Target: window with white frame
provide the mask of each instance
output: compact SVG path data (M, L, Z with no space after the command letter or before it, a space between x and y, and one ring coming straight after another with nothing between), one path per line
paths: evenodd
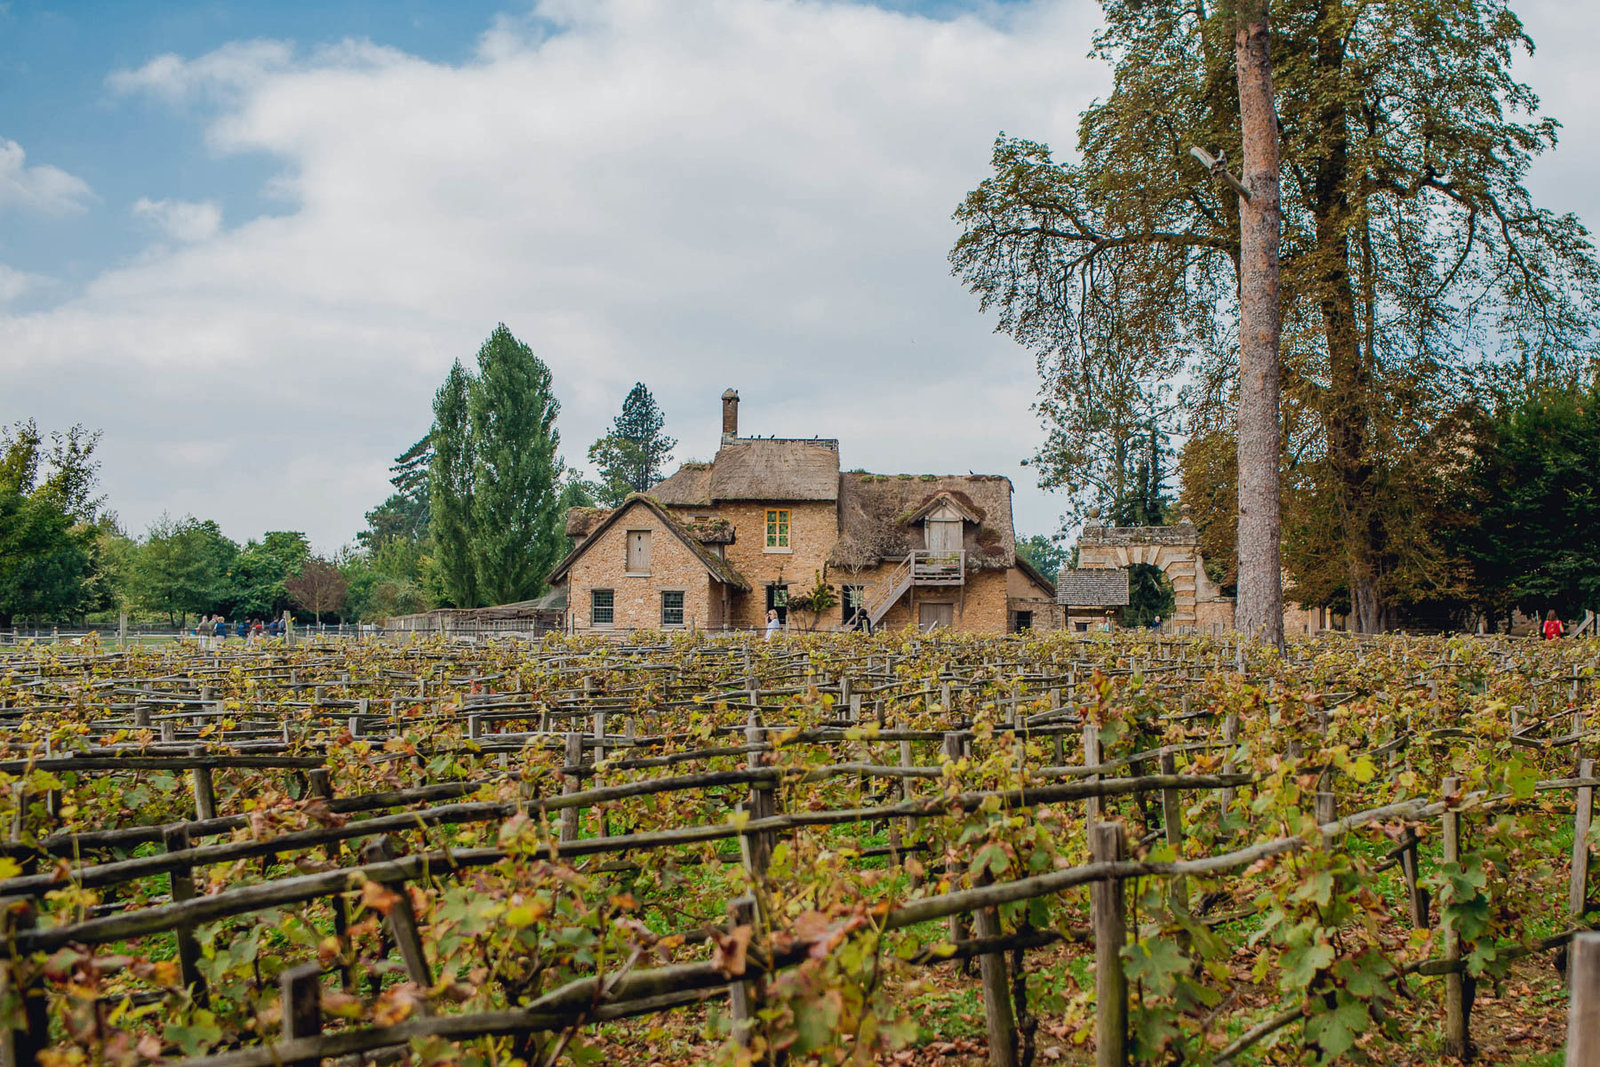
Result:
M597 627L610 627L614 625L614 591L610 589L591 589L591 625Z
M685 593L681 590L662 590L661 595L661 626L666 627L680 627L684 625L684 611Z

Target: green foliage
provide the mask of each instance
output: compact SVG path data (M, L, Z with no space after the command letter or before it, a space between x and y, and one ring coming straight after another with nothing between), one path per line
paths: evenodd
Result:
M90 552L91 538L83 536L74 528L70 517L48 498L0 488L0 626L9 627L17 617L41 620L68 618L86 606L86 584L93 575L93 562Z
M587 456L600 473L597 502L606 507L617 507L629 493L646 491L661 479L664 466L669 460L677 441L663 433L664 417L650 390L641 382L635 384L624 400L620 414L614 419L610 432L590 446Z
M828 584L822 570L814 571L814 582L804 593L790 595L787 602L787 607L790 612L799 611L810 615L808 630L814 630L824 615L839 604L838 596L833 587Z
M433 546L433 557L446 601L458 607L478 606L477 574L472 551L473 498L477 465L471 419L471 397L473 377L457 360L433 400L434 422L430 437L433 452L429 467L430 534Z
M1595 472L1600 469L1600 384L1541 389L1501 407L1482 436L1471 464L1468 512L1472 523L1460 534L1461 547L1472 568L1479 603L1493 615L1505 615L1513 608L1532 614L1554 610L1561 618L1581 617L1583 609L1600 608L1600 499L1594 490Z
M1121 624L1127 627L1142 627L1151 625L1158 619L1170 621L1175 604L1175 592L1171 583L1160 569L1150 564L1133 564L1129 569L1129 604L1120 609Z
M559 435L554 424L559 410L548 367L501 323L479 349L476 376L456 362L435 398L429 482L431 565L447 602L459 608L513 602L535 597L565 547L562 504L564 464L558 455Z
M339 568L347 584L344 611L349 618L360 621L381 622L388 617L425 611L432 603L424 587L423 578L428 562L421 546L396 538L386 542L376 549L349 553L340 561Z
M1054 537L1036 534L1023 538L1019 538L1016 543L1016 552L1053 582L1061 569L1068 567L1076 553L1075 547L1070 549Z
M564 465L558 454L559 436L554 424L559 410L549 368L501 323L478 353L478 375L471 390L470 423L473 441L474 483L471 504L471 555L476 575L475 590L481 604L501 604L536 597L564 549L564 514L558 509Z
M189 614L214 613L227 603L233 591L229 575L240 551L238 545L226 537L215 522L187 517L177 521L165 516L153 523L133 559L130 578L130 596L133 603L144 610L165 615L174 626Z
M1131 453L1119 453L1119 475L1111 487L1109 520L1113 526L1161 526L1167 524L1172 503L1167 493L1165 459L1167 452L1165 435L1151 425L1133 444L1137 447Z
M391 483L396 491L376 508L366 513L368 528L357 534L357 543L365 549L376 550L393 541L402 541L415 545L425 542L428 536L429 518L429 471L433 456L432 439L430 434L416 442L397 458L391 469Z
M1413 506L1451 442L1448 421L1467 384L1539 380L1570 372L1595 354L1600 278L1589 235L1577 218L1538 208L1524 182L1534 156L1554 145L1556 127L1513 71L1516 57L1532 48L1519 20L1497 0L1369 4L1290 0L1273 5L1273 70L1282 138L1284 428L1289 482L1316 503L1285 537L1307 539L1302 564L1322 561L1313 592L1337 595L1325 571L1338 567L1359 628L1381 629L1387 600L1418 602L1456 592L1426 507ZM1231 8L1107 0L1096 52L1115 68L1112 91L1080 115L1077 162L1057 163L1048 145L1003 135L995 142L990 175L960 204L952 266L979 301L1037 359L1046 443L1039 456L1043 483L1063 487L1076 501L1103 491L1107 473L1122 469L1116 453L1140 426L1172 429L1178 417L1165 383L1192 383L1178 402L1188 434L1230 433L1236 379L1238 215L1236 196L1188 157L1195 144L1236 156L1240 138Z
M260 542L249 541L233 559L227 574L227 594L217 607L229 619L275 617L292 604L285 583L302 569L310 555L309 545L303 533L296 531L268 531Z
M104 580L97 580L104 530L95 521L102 499L93 497L99 463L92 456L100 436L75 425L65 433L51 433L48 450L35 423L31 420L0 430L0 627L8 627L19 617L39 621L65 619L95 608L115 595Z

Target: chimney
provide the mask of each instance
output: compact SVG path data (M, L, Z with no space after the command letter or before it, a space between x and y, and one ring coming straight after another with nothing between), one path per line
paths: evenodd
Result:
M738 413L739 395L737 391L731 388L722 393L722 433L721 438L723 443L728 443L738 438Z

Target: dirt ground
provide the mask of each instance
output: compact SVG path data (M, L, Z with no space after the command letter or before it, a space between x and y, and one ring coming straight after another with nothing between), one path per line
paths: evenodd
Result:
M1476 1048L1476 1063L1522 1067L1560 1067L1565 1033L1566 991L1560 974L1549 956L1518 961L1504 981L1479 988L1471 1015L1471 1032ZM877 1063L891 1067L983 1067L989 1062L976 976L964 977L955 966L940 966L924 975L934 992L921 995L916 1009L926 1037L911 1047L878 1055ZM639 1067L676 1067L717 1063L722 1040L707 1037L708 1010L700 1007L607 1028L597 1041L605 1063ZM1360 1042L1373 1059L1387 1067L1420 1067L1461 1062L1443 1054L1443 979L1413 980L1394 1013L1406 1036L1399 1042L1374 1033ZM1039 1018L1034 1064L1073 1067L1094 1062L1092 1042L1074 1043L1074 1026L1061 1016ZM1250 1007L1253 1018L1262 1018L1274 1000L1244 982L1237 989L1237 1005ZM1284 1052L1263 1051L1258 1059L1242 1058L1242 1062L1281 1063L1292 1061Z

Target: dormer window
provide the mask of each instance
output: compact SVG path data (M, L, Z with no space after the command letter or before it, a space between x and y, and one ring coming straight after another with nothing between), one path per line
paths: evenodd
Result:
M954 508L944 505L930 512L924 519L925 543L927 550L932 553L952 553L960 551L963 547L964 519Z
M982 512L973 507L965 498L951 492L939 492L926 500L920 508L901 519L908 525L920 524L923 529L924 548L930 556L958 557L963 551L968 524L979 528L984 517Z

